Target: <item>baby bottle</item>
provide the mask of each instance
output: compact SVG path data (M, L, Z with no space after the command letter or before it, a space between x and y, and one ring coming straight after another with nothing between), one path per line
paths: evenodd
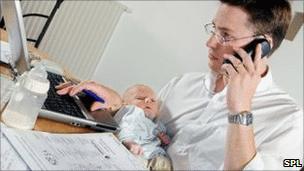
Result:
M2 116L2 120L6 125L17 128L24 129L33 129L40 110L44 102L47 97L47 93L49 88L49 82L47 78L47 73L42 65L37 65L28 72L23 74L17 82L15 86L16 87L13 93L7 106L3 112Z

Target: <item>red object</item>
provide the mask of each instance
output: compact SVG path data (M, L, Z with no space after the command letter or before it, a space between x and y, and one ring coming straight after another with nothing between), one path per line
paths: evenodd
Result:
M170 144L170 139L168 135L163 132L160 132L160 134L159 132L157 136L160 140L162 145L166 145Z

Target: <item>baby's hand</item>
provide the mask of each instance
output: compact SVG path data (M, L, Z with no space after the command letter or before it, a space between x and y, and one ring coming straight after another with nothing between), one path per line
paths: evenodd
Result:
M170 144L170 137L166 134L164 132L160 132L161 133L158 133L157 137L160 139L161 143L161 144L165 146Z
M138 144L132 141L124 141L123 143L127 148L127 149L135 155L143 155L144 152L142 147Z

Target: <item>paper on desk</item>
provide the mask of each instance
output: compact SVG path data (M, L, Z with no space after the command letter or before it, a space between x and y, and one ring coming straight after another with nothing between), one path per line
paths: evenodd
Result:
M27 166L26 164L15 150L11 144L9 142L7 138L3 135L2 130L0 134L1 138L1 170L30 170Z
M2 125L3 132L27 164L32 170L145 170L142 163L136 158L110 133L71 134L53 134L34 131L26 131L8 128Z

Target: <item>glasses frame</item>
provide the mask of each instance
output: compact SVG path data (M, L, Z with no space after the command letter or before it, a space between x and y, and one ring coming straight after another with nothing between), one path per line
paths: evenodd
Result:
M231 42L244 39L253 38L260 38L262 36L264 38L266 37L262 34L259 34L248 36L243 37L239 38L227 38L218 33L217 32L215 26L215 24L213 23L209 23L204 25L205 31L208 35L216 36L215 37L216 39L218 43L219 43L224 46L228 46L230 42Z

